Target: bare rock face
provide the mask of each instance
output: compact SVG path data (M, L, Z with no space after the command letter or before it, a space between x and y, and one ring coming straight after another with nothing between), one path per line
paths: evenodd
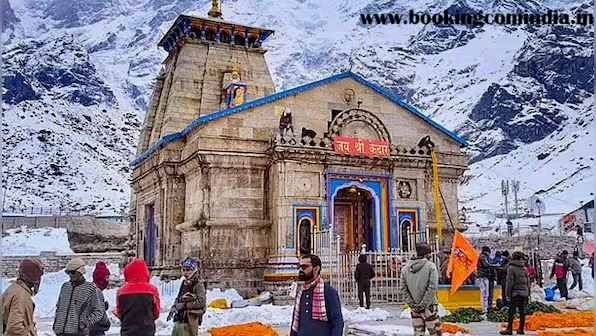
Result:
M77 217L76 221L71 222L67 226L67 233L71 248L76 253L113 252L121 252L127 250L127 243L129 236L129 225L125 222L118 222L90 217Z

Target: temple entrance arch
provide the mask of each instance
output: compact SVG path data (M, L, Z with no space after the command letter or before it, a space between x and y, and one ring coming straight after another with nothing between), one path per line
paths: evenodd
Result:
M380 218L379 199L374 190L367 186L358 182L351 182L338 187L332 198L333 217L332 221L333 229L333 235L340 235L340 250L343 252L361 250L364 243L367 250L378 250L382 248L379 243L380 227Z

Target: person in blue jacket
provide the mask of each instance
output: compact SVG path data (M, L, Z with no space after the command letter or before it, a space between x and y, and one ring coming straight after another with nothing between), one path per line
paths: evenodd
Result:
M321 260L317 255L303 255L300 260L299 271L299 280L304 282L299 288L296 297L291 328L290 336L342 336L344 332L344 324L339 296L337 290L330 285L324 282L320 275L322 266Z

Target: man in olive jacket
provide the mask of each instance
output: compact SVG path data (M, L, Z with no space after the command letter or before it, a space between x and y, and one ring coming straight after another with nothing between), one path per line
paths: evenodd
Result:
M402 272L400 290L403 297L411 310L412 324L415 336L424 336L427 328L430 336L436 336L441 335L441 328L442 324L438 315L438 301L437 297L438 275L438 271L435 264L430 261L431 253L431 249L427 244L421 243L417 243L416 248L417 256L407 263Z
M194 336L198 334L198 330L202 323L203 316L206 310L206 294L205 287L199 276L199 266L197 261L192 258L186 258L182 264L182 271L184 278L173 306L168 316L167 320L174 319L174 328L172 332L172 336Z
M4 327L3 331L3 335L8 336L37 336L37 332L34 320L34 313L35 305L33 301L33 296L38 292L43 272L43 266L39 260L33 259L23 259L20 264L19 269L19 274L17 280L7 287L2 294L2 306L3 310L2 318Z

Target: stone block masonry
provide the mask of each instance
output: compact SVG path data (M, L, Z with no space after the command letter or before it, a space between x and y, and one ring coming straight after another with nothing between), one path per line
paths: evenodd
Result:
M102 261L108 265L111 264L120 264L122 260L122 253L89 253L67 254L58 254L54 252L42 252L38 255L34 255L2 256L2 278L14 278L18 276L18 270L21 260L28 258L37 258L41 260L45 267L44 273L57 272L63 270L68 262L69 261L74 258L80 258L84 260L87 266L87 271L91 273L96 262Z

